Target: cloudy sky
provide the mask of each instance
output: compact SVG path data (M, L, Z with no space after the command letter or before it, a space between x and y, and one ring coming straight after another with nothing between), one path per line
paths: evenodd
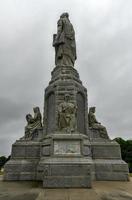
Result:
M122 137L126 139L132 138L132 58L132 0L0 0L0 45L0 109L0 155L9 155L11 150L11 144L24 135L24 127L26 123L25 116L28 113L32 113L32 107L39 106L43 112L43 104L44 90L51 78L50 74L54 67L54 50L52 46L52 36L56 31L56 23L59 17L62 12L69 12L70 18L76 32L77 54L78 58L75 66L79 73L84 86L88 89L88 101L89 106L97 106L96 112L97 118L100 122L107 127L109 134L111 138L118 137Z

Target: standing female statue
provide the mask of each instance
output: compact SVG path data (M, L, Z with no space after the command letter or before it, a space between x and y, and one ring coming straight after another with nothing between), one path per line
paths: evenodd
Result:
M53 45L55 48L55 62L56 66L74 66L74 63L76 59L76 51L75 34L74 29L69 19L69 14L67 13L63 13L58 21L57 25L57 34L54 34L53 39Z

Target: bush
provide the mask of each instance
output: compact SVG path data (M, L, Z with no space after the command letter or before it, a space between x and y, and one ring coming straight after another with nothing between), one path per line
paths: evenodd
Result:
M132 173L132 163L128 163L129 168L129 172Z

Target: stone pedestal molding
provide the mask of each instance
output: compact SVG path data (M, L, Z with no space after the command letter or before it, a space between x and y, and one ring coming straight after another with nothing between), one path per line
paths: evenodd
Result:
M64 187L68 188L77 187L92 187L92 180L109 180L128 181L128 167L121 157L120 147L117 143L110 140L101 138L99 132L89 129L88 124L88 108L87 89L83 86L76 69L71 66L56 66L51 74L52 76L48 86L45 90L44 103L44 112L43 116L44 122L44 128L30 140L21 139L15 142L12 147L11 159L6 163L5 168L4 180L12 181L17 180L31 180L42 181L45 188L55 188ZM58 105L63 102L64 96L66 94L70 94L70 103L71 103L77 106L76 121L76 130L69 132L65 130L59 130L58 123Z

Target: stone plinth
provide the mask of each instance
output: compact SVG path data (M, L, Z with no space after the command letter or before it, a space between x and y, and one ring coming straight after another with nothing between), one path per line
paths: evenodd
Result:
M102 181L129 181L129 174L128 167L127 163L126 163L121 159L114 159L110 158L112 159L95 159L93 160L95 172L95 180Z
M5 167L4 180L35 180L36 178L36 173L37 165L40 159L40 142L36 141L17 140L12 146L12 149L11 158L5 165Z
M44 139L41 146L41 156L51 156L55 155L60 156L58 155L62 156L64 155L66 156L70 155L74 156L79 155L87 156L91 156L91 146L88 137L82 134L64 134L57 132L56 133L51 135L47 135Z
M129 179L129 172L127 163L126 163L122 160L121 155L120 145L116 142L109 139L100 138L98 133L97 132L93 132L93 135L91 142L92 159L93 161L95 173L94 172L95 178L94 176L95 180L109 180L124 181L128 181ZM94 133L95 134L97 135L94 136Z
M76 133L72 134L68 134L56 132L56 133L46 137L45 138L42 143L41 148L41 159L38 165L37 170L37 179L43 181L43 186L48 188L65 187L91 187L92 175L91 177L93 165L91 158L91 150L89 141L87 136L80 134Z
M119 144L118 144L114 141L107 140L105 141L101 140L103 141L99 140L101 141L92 142L94 141L91 142L92 156L93 159L121 159L121 153Z
M43 175L43 187L48 188L61 188L68 187L66 188L81 187L86 187L91 188L92 186L91 171L92 173L92 160L87 158L77 157L72 156L74 157L70 158L72 157L62 157L54 158L56 157L50 158L48 158L44 159L45 168ZM43 161L39 162L40 166L43 165Z

